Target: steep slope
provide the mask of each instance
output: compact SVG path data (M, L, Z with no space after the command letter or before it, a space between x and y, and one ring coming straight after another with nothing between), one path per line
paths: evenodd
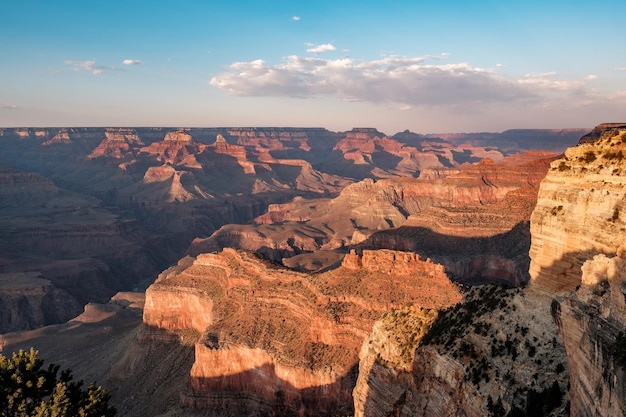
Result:
M365 252L361 258L355 254L349 255L339 269L316 275L308 275L277 268L243 252L226 249L218 254L201 254L194 258L184 258L177 266L165 271L147 291L144 321L145 325L186 336L196 334L197 340L189 390L182 397L183 404L193 408L219 408L226 415L258 414L305 415L321 415L351 412L358 350L376 318L389 307L405 305L409 301L426 308L441 308L458 302L461 297L459 290L448 280L442 267L408 253L385 251Z
M147 285L150 275L156 273L158 267L137 242L140 235L136 222L122 218L103 207L98 200L59 188L50 180L32 172L22 172L14 167L3 165L0 169L0 272L2 278L0 305L0 333L67 321L79 313L83 305L90 301L105 301L118 290Z
M538 201L531 219L531 231L533 238L530 254L531 258L530 273L534 282L552 292L566 292L574 290L580 282L582 264L598 253L614 255L623 240L624 222L619 212L625 212L624 197L624 176L626 172L626 163L623 159L626 154L626 132L609 127L595 142L585 142L567 150L563 158L552 163L549 173L541 184Z
M566 392L568 374L564 347L557 334L557 328L550 314L550 295L490 285L472 287L463 302L438 313L411 308L393 309L374 324L372 332L361 348L359 377L354 392L355 416L463 416L470 417L493 416L566 416L568 396Z
M534 288L557 296L552 303L552 313L563 337L571 371L570 380L571 416L624 415L626 411L624 391L626 362L624 357L626 318L625 302L626 272L624 266L624 213L626 162L622 159L626 152L626 124L606 124L599 126L576 147L568 149L563 158L554 162L540 189L538 203L532 217L531 284Z
M367 249L385 248L418 252L424 257L436 258L458 280L474 283L497 278L516 284L527 280L529 239L528 222L535 203L539 183L556 155L544 152L529 152L505 157L499 164L487 159L475 164L464 164L455 169L424 170L418 179L411 178L376 180L368 179L346 186L336 198L314 200L297 198L289 203L270 205L266 214L255 218L256 225L225 225L207 239L197 239L190 248L190 254L219 250L224 247L235 247L261 252L270 259L295 268L314 270L329 267L350 248Z

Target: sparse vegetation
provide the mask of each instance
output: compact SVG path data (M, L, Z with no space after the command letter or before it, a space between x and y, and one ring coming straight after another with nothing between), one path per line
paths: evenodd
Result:
M406 306L402 308L390 310L384 313L381 319L383 323L383 328L390 334L395 336L389 341L398 348L400 355L400 360L406 364L411 364L413 360L415 350L432 324L435 320L437 316L437 310L421 309L411 306Z
M603 156L603 158L611 160L615 159L619 161L621 161L624 157L624 156L621 150L620 150L616 152L606 152Z
M464 368L464 379L482 394L490 391L496 385L507 387L499 396L487 397L484 413L489 416L548 416L560 407L565 393L560 389L566 380L566 367L554 353L555 349L560 350L556 337L549 337L543 332L544 339L525 321L518 321L513 313L515 303L514 298L522 289L508 289L501 286L485 285L469 289L464 302L442 312L423 341L423 344L437 345L438 351L457 360ZM516 369L521 366L528 370L526 374L516 374ZM534 316L527 319L534 321ZM626 346L624 356L626 363Z
M559 212L563 210L563 206L561 205L557 206L554 206L551 210L551 214L554 216L556 216Z
M596 160L596 157L595 152L594 152L590 150L590 151L585 152L584 157L582 158L586 163L590 163Z
M570 169L570 167L565 161L561 161L558 166L558 170L562 172Z

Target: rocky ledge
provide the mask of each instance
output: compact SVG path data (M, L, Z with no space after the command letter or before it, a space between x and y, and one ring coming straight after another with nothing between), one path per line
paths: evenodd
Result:
M225 415L247 414L316 415L352 413L352 391L355 385L359 349L376 319L387 309L412 303L427 308L443 308L461 300L461 292L446 276L443 267L409 253L390 251L366 251L362 257L351 253L341 267L325 273L312 275L285 270L245 252L226 249L219 253L205 253L183 259L178 265L164 272L147 291L144 315L144 326L165 330L178 339L195 340L195 361L190 374L190 385L182 397L183 405L194 408L216 408L224 411Z

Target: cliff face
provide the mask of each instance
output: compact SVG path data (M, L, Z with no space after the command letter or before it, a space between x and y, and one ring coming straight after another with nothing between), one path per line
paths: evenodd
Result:
M581 280L581 265L597 253L614 254L623 241L624 220L620 214L626 210L624 202L624 176L626 172L626 162L623 158L626 152L626 131L609 129L594 142L586 142L567 150L563 158L553 162L546 178L542 181L536 207L531 218L531 231L532 237L530 273L534 283L554 292L566 292L574 290Z
M572 398L571 416L621 416L626 414L626 339L623 334L626 323L626 256L621 248L616 257L609 257L601 253L584 263L582 269L582 281L578 290L556 299L553 303L553 314L563 336L570 367L571 381L570 394Z
M82 306L67 292L56 287L48 280L42 278L40 273L36 272L25 273L0 273L0 333L3 333L39 327L50 324L64 322L72 318L81 310Z
M276 268L247 253L226 249L218 254L200 254L194 258L185 258L178 265L164 272L146 292L144 322L146 326L165 330L182 338L196 337L195 361L190 374L191 380L189 390L182 394L182 403L190 407L220 409L226 416L241 413L319 415L351 412L358 350L376 318L389 307L405 305L409 301L428 308L441 308L458 302L461 298L459 290L448 280L442 267L411 254L391 251L366 251L361 258L353 253L346 258L342 267L322 274L310 275Z
M57 187L52 181L36 173L23 171L11 166L1 165L0 173L0 272L11 291L4 291L0 301L0 308L5 319L0 321L0 332L32 328L65 321L79 313L83 305L90 301L105 301L118 290L141 285L157 268L137 243L138 229L136 222L121 218L102 206L98 200ZM34 281L28 278L33 273L39 278Z
M493 415L539 415L566 416L567 402L567 367L564 349L549 311L550 297L544 294L487 285L473 288L467 293L464 301L439 313L406 307L389 311L374 324L372 332L361 348L359 377L354 392L355 416L458 416L477 417Z
M568 149L563 158L554 162L540 189L538 203L531 220L532 243L531 252L531 283L534 288L557 295L552 304L552 313L563 337L570 367L571 416L622 415L626 412L624 393L625 379L624 342L623 333L626 326L625 300L626 276L623 247L624 227L623 215L626 193L624 189L626 165L622 158L626 153L626 129L623 124L606 124L599 126L576 147Z
M345 252L348 248L367 249L381 248L419 252L425 258L430 257L443 264L456 280L473 283L498 279L515 285L527 280L529 236L527 223L535 203L539 184L555 155L544 152L529 152L504 158L498 163L486 159L476 164L464 164L455 169L430 171L424 177L380 180L367 179L347 186L333 199L311 199L296 198L289 203L270 205L266 214L255 218L256 225L226 225L206 239L195 241L190 250L191 254L233 247L260 252L274 261L303 268L314 265L316 270L330 265L318 262L320 249L327 252ZM337 258L328 256L329 263Z

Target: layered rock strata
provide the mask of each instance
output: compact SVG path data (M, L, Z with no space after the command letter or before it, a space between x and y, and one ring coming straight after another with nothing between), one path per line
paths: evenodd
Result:
M226 249L218 254L200 254L194 258L185 258L177 266L165 271L147 291L144 318L145 325L181 335L196 334L199 340L195 347L195 362L190 374L190 390L181 397L184 405L197 408L209 407L222 409L226 415L235 415L239 412L290 415L320 415L352 412L352 398L359 348L376 318L388 308L401 306L409 301L426 308L441 308L458 302L461 298L459 290L448 280L442 267L408 253L388 251L365 252L362 257L354 254L347 257L342 267L324 274L310 275L279 269L244 252Z
M615 257L609 257L600 253L584 263L582 269L582 281L579 289L556 299L552 304L554 319L558 324L563 337L570 366L570 394L572 398L571 416L619 416L626 415L626 335L626 257L622 248Z
M472 288L463 302L441 312L406 307L389 311L373 326L372 332L361 348L359 377L354 392L355 416L459 416L474 417L500 415L536 415L567 416L568 397L566 390L568 374L565 352L550 313L550 297L545 294L487 285Z
M330 265L318 262L319 251L346 252L349 248L368 249L382 248L417 252L444 264L455 279L469 283L499 280L515 285L528 280L529 219L535 204L539 184L556 155L546 152L529 152L505 157L499 164L487 159L475 164L465 164L453 170L430 171L425 177L377 180L367 179L345 187L336 198L314 200L297 198L288 203L270 205L267 212L255 219L256 225L226 225L207 239L195 241L190 250L191 254L219 250L224 247L237 247L260 252L272 260L300 268L324 268ZM329 263L337 258L327 256ZM310 256L317 259L306 260Z
M613 255L623 242L623 233L625 226L622 213L626 212L624 184L626 173L626 129L618 130L609 128L595 142L585 142L567 150L563 158L553 162L548 173L541 184L536 207L531 218L532 245L530 251L530 275L535 284L555 293L573 291L581 281L581 265L598 253Z
M624 415L626 411L624 392L626 381L624 370L626 363L624 332L626 328L626 316L625 303L626 273L623 248L625 224L622 218L626 199L625 185L626 163L622 160L626 152L626 128L624 124L605 124L599 126L577 146L567 150L563 158L554 162L540 189L538 203L531 220L532 243L530 271L534 288L557 296L552 303L552 313L563 337L571 371L570 376L571 416Z

